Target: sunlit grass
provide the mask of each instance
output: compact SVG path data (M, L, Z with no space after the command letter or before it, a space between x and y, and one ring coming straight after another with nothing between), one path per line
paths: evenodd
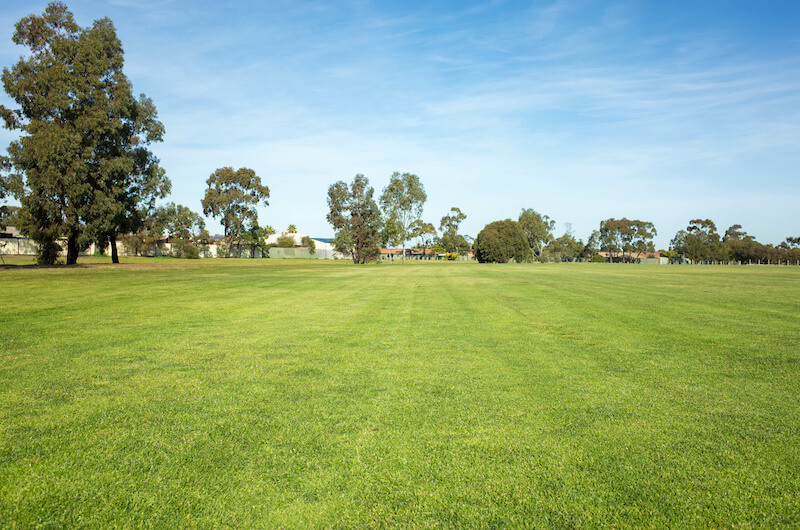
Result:
M341 262L261 260L155 260L123 258L127 266L115 267L98 257L82 268L15 268L0 270L0 517L3 526L211 525L254 526L488 525L791 526L800 522L800 267L700 267L587 264L486 265L455 263L354 266Z

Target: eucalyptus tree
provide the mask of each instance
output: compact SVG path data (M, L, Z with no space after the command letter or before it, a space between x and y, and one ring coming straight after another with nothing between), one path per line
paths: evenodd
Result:
M449 213L441 218L440 223L440 230L441 234L438 241L441 246L448 252L456 253L468 251L470 247L464 236L458 234L459 225L468 217L458 207L452 207Z
M424 222L420 220L413 226L413 236L419 239L420 246L423 250L424 254L427 254L428 249L432 247L437 238L437 232L433 224Z
M427 195L418 176L413 174L394 172L390 178L389 184L384 188L380 199L380 203L386 217L394 223L397 231L397 242L401 244L403 249L402 259L404 264L406 257L406 242L413 237L413 228L420 219L423 211L423 206L427 199Z
M621 255L623 261L630 261L634 252L643 253L649 251L654 251L653 239L657 234L654 224L648 221L632 220L624 218L618 219L612 218L601 221L599 231L599 242L601 250L609 252L612 262L615 253Z
M522 209L518 219L518 223L524 234L535 257L539 257L545 245L553 239L552 232L555 227L555 221L551 219L546 215L541 214L532 209Z
M0 108L5 128L20 131L21 137L8 146L15 195L22 205L16 222L22 231L38 244L38 263L53 263L61 249L58 242L63 238L67 240L67 264L75 264L80 249L99 239L110 237L137 224L141 204L166 195L170 184L147 147L148 143L162 140L163 126L157 120L152 102L143 96L135 100L129 83L123 72L123 50L112 23L107 17L96 21L89 27L81 28L64 4L55 2L48 5L42 15L30 15L17 22L12 39L16 44L28 48L30 53L10 68L4 68L2 78L5 91L19 105L18 109Z
M379 246L381 230L383 224L380 210L373 198L374 190L369 184L368 179L362 174L357 174L350 185L343 181L339 181L329 186L327 201L330 210L326 218L336 231L333 243L336 251L341 252L351 257L356 264L362 264L378 258L380 251Z
M207 180L207 188L202 203L204 214L215 218L219 217L224 230L224 235L226 250L226 255L230 255L234 246L238 248L245 233L252 227L257 225L257 205L269 205L270 190L266 185L262 185L261 180L251 168L241 168L234 171L230 166L215 170Z

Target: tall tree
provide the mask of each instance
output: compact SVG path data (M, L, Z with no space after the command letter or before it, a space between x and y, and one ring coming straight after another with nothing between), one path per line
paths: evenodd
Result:
M657 233L653 223L645 221L627 219L628 218L617 219L611 218L600 222L599 239L601 250L609 252L612 261L615 253L622 257L623 261L630 261L634 252L641 253L654 251L653 239Z
M337 232L334 239L334 248L338 251L350 256L356 264L362 264L378 258L380 252L379 245L382 223L381 213L373 198L374 190L369 184L368 178L361 174L357 174L349 187L345 181L338 181L329 187L327 201L330 209L327 218Z
M68 265L76 262L80 243L88 245L89 241L78 241L82 234L82 220L92 194L88 184L89 162L94 145L82 120L86 118L86 107L92 105L86 96L91 91L93 75L75 75L75 71L89 71L81 53L81 30L65 5L53 3L48 5L43 16L30 15L17 22L12 39L15 44L29 48L30 56L21 58L11 69L4 68L2 78L5 91L21 107L16 110L0 107L6 128L21 131L21 138L8 146L9 157L23 186L15 193L22 206L18 221L19 229L38 244L37 261L42 264L53 264L61 249L57 241L64 236L68 239Z
M274 230L271 226L261 227L255 224L246 231L242 239L242 244L250 250L250 257L255 258L256 249L260 249L262 253L262 256L266 256L265 252L267 251L267 238L276 232Z
M686 230L678 232L672 242L673 249L681 255L695 261L727 260L729 256L728 250L721 240L714 223L709 219L692 219ZM735 225L729 229L728 238L736 237L739 229Z
M405 242L413 237L412 228L421 217L423 209L427 196L418 176L413 174L394 172L390 178L389 184L384 188L380 200L381 207L388 218L394 222L397 230L398 240L402 245L403 250L402 259L405 264L406 255Z
M145 145L161 139L164 127L155 119L155 108L147 98L133 99L129 82L123 73L123 51L111 21L104 17L85 29L78 26L64 4L55 2L48 5L43 15L30 15L17 23L13 41L27 48L31 51L11 68L4 68L2 79L5 90L20 107L17 111L0 107L6 128L21 131L21 139L10 144L8 151L18 185L15 193L22 206L18 222L20 229L38 244L40 263L53 263L60 251L59 239L67 238L67 264L76 263L80 249L105 236L115 237L118 231L132 227L141 202L155 196L164 196L170 185Z
M518 218L518 222L524 234L535 257L541 256L542 249L553 237L551 233L555 226L555 221L551 219L546 215L541 214L532 209L523 209Z
M257 205L262 204L267 205L270 192L267 186L261 184L261 180L252 169L242 168L235 171L230 167L224 167L216 170L206 181L207 185L206 194L202 201L203 213L208 216L219 217L224 230L224 234L227 256L231 253L234 247L238 248L244 233L257 224Z
M452 207L449 213L441 218L440 225L441 236L439 238L439 243L447 252L454 253L461 253L469 251L470 245L463 236L457 233L461 223L468 217L458 207Z
M437 232L433 224L424 222L421 220L417 222L413 228L413 236L419 239L419 247L423 249L423 255L426 255L433 244L437 237Z

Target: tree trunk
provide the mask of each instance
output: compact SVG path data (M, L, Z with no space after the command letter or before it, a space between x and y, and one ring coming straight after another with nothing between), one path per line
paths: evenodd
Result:
M67 246L67 265L72 265L76 264L79 252L78 243L78 238L77 233L71 232L68 239Z
M119 264L119 259L117 247L116 242L116 235L114 234L109 237L110 247L111 245L111 251L112 263Z
M405 264L406 260L406 256L405 241L403 241L403 248L402 259L402 263Z

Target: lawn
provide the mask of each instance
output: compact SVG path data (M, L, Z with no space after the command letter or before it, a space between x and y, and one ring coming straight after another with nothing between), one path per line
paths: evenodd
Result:
M0 268L0 521L2 526L418 526L800 526L800 267L649 266L593 264L482 265L469 263L428 263L357 266L341 262L274 260L123 259L123 267L95 263L79 268Z

